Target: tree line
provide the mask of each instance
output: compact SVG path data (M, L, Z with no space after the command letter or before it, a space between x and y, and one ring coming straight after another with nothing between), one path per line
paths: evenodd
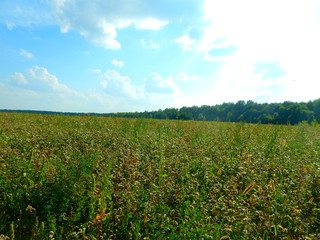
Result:
M227 103L211 106L207 105L187 107L177 108L167 108L163 110L139 112L133 112L115 113L103 114L104 116L113 117L136 118L172 119L179 120L217 121L226 122L244 122L251 123L274 124L289 124L294 125L304 121L308 122L309 124L314 123L320 123L320 98L316 100L307 102L296 102L286 101L282 103L257 103L253 101L245 101L241 100L236 103Z
M282 103L257 103L251 100L247 101L242 100L235 103L227 103L211 106L207 105L187 107L177 108L168 108L154 111L134 112L104 113L84 113L62 112L44 111L22 110L0 110L0 111L13 112L39 113L43 114L58 115L92 116L114 117L131 118L146 118L161 119L184 120L210 121L231 122L244 122L251 123L274 124L289 124L294 125L304 121L310 124L315 124L320 123L320 98L313 101L296 103L296 102L286 101Z

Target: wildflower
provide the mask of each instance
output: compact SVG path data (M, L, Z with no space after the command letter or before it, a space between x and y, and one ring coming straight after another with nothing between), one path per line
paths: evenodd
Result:
M93 221L95 223L100 220L103 220L105 216L105 210L107 209L103 209L100 213L101 214L97 214Z
M29 204L25 210L30 213L31 213L37 209L34 208L30 205Z
M54 233L55 232L51 231L49 233L49 239L53 239Z

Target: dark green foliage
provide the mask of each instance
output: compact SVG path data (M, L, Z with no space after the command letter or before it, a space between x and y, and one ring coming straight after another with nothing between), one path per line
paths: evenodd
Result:
M309 124L316 125L320 122L320 99L318 99L313 101L297 103L293 102L274 103L266 104L268 103L259 104L252 101L239 101L236 103L224 103L220 105L211 106L205 105L201 106L183 107L179 109L173 108L169 108L162 110L155 111L112 113L99 114L95 113L77 113L59 112L41 111L19 110L0 110L0 112L13 112L36 113L55 115L86 116L122 117L125 118L143 118L160 119L183 120L213 121L224 122L238 122L287 125L288 124L294 125L303 122L308 122Z
M290 102L265 104L259 104L252 101L239 101L236 103L224 103L220 105L210 106L205 105L200 107L195 106L191 107L183 107L179 109L171 108L155 111L139 113L140 112L129 113L125 113L103 114L106 116L132 118L144 118L167 119L193 120L208 121L233 122L261 123L266 124L289 124L294 125L304 121L308 122L310 124L320 122L320 99L306 103L298 103Z

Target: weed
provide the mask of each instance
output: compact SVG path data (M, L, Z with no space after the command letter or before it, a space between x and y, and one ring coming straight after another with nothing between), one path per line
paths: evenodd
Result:
M254 236L258 239L319 239L320 205L319 178L320 160L320 127L303 124L296 126L281 126L204 122L89 117L53 116L12 113L0 113L0 235L1 239L250 239Z

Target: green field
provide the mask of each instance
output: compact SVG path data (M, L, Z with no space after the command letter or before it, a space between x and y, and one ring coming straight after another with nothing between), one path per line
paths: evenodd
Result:
M253 124L135 119L123 119L96 117L56 116L16 113L0 113L0 239L225 239L320 239L320 128L303 124L295 126L258 125Z

